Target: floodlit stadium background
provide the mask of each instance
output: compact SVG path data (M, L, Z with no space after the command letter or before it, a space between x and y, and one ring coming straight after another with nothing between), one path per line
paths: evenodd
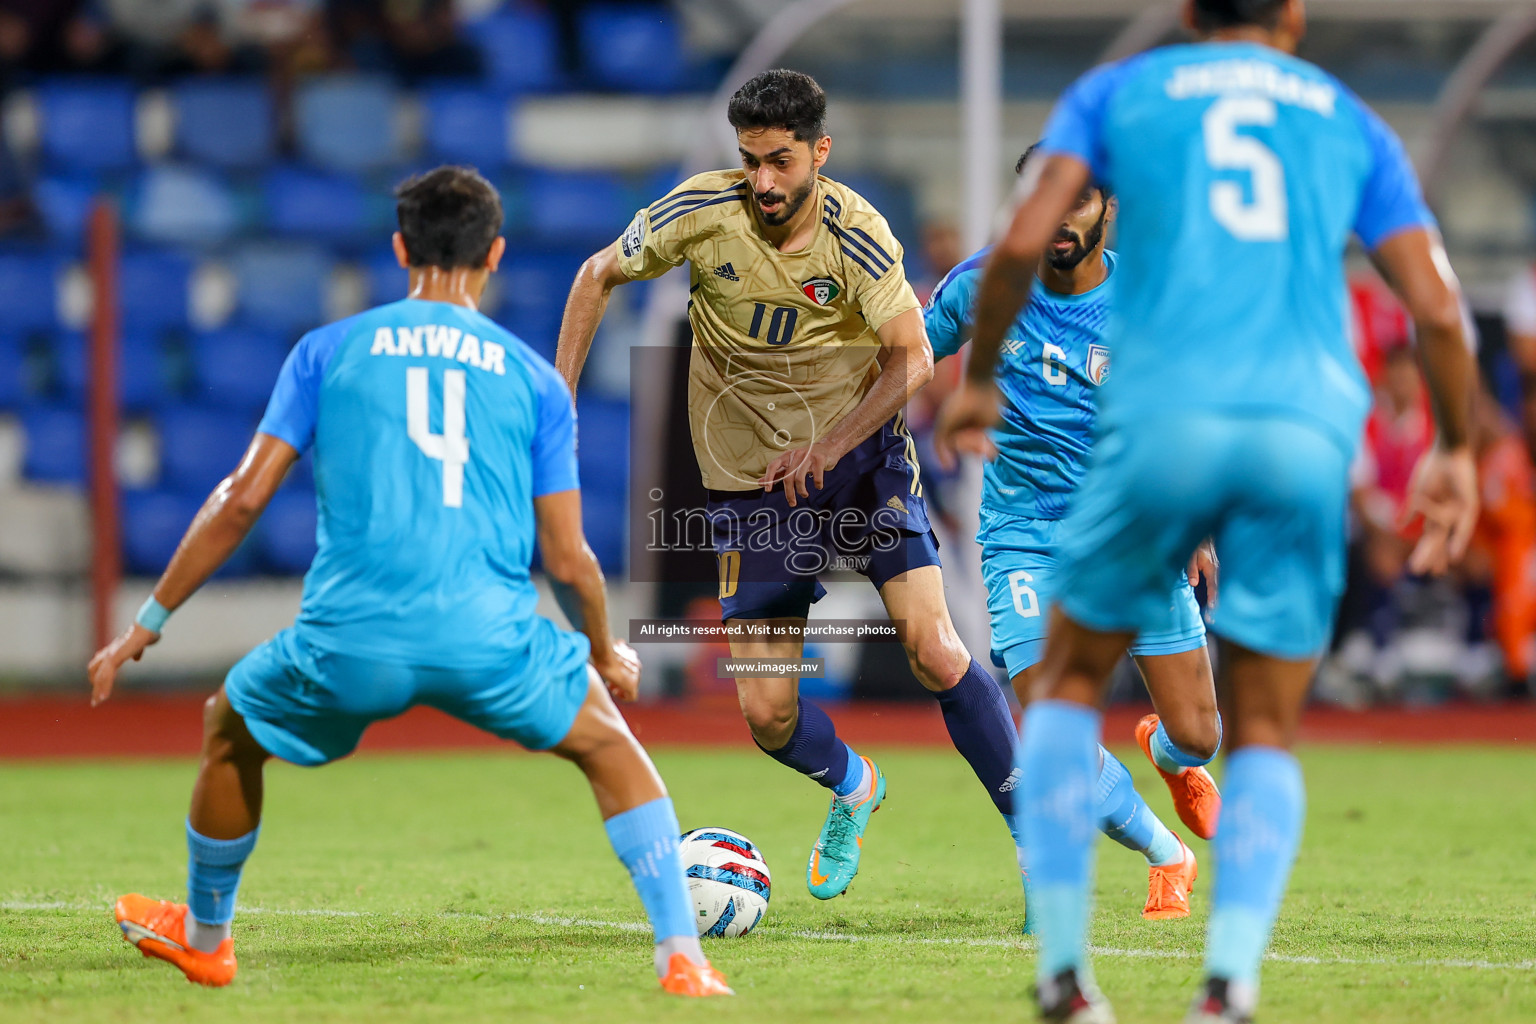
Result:
M286 350L309 327L403 295L405 277L388 252L394 182L441 161L475 164L503 190L510 246L486 311L550 358L568 285L580 262L685 173L732 162L721 94L763 67L785 65L815 74L830 93L833 154L826 172L866 195L891 221L920 296L984 239L1019 151L1033 141L1058 91L1098 60L1178 37L1177 4L1120 0L681 0L650 2L436 0L399 22L368 0L0 2L0 691L83 692L99 594L113 630L127 623L203 498L243 452ZM1311 31L1301 54L1335 73L1389 119L1415 155L1477 317L1491 440L1518 438L1521 339L1536 343L1532 189L1536 184L1536 15L1528 4L1473 0L1310 0ZM1536 552L1531 469L1513 441L1499 449L1513 490L1497 498L1517 526L1483 547L1454 580L1429 584L1400 577L1400 540L1385 523L1423 433L1422 397L1394 354L1406 340L1402 319L1360 259L1356 263L1357 343L1395 415L1379 417L1359 473L1359 521L1338 645L1318 677L1318 698L1355 705L1529 696L1523 655L1536 628L1536 575L1524 569ZM674 281L619 289L589 361L578 399L586 528L608 574L617 632L632 618L714 616L712 585L639 568L627 518L633 476L695 475L691 450L672 420L682 397L648 385L631 392L631 352L675 345L684 304ZM291 622L314 541L313 485L305 459L226 570L175 616L162 643L126 675L129 689L208 687L247 649ZM118 302L103 337L117 345L116 493L90 494L93 298L114 277ZM827 676L804 685L819 698L918 695L896 646L826 645ZM943 536L953 613L972 650L986 651L985 601L962 540L975 478L935 486L953 528ZM714 646L643 644L648 696L731 692L714 674ZM816 610L820 618L878 617L875 592L851 575ZM927 394L910 413L921 427L933 403Z

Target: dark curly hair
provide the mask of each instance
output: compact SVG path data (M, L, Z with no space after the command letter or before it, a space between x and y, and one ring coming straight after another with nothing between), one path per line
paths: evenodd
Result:
M761 73L744 84L731 98L728 109L729 123L738 130L781 129L790 132L796 140L813 144L825 135L826 94L810 75L785 69L776 69Z
M1243 25L1257 25L1267 28L1274 28L1286 0L1195 0L1194 9L1196 25L1202 32Z
M459 267L477 268L483 265L503 224L503 210L498 191L473 168L454 166L442 166L402 182L395 191L398 223L410 265L415 267L432 266L448 269Z
M1021 156L1016 160L1015 175L1022 175L1027 162L1034 156L1041 146L1041 142L1036 142L1027 148ZM1094 182L1093 187L1097 189L1106 203L1113 197L1113 190L1099 182Z

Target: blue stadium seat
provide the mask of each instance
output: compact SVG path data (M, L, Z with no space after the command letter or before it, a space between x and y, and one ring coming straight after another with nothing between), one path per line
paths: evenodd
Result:
M325 319L325 296L334 262L329 254L316 246L298 243L253 243L237 251L232 260L238 291L238 316L251 326L272 331L296 333L319 326Z
M161 250L138 250L125 253L120 264L119 291L122 326L126 331L159 332L185 329L189 321L189 293L193 267L192 259L181 253Z
M536 171L527 178L528 226L533 233L547 238L564 240L576 237L611 241L621 233L635 212L631 195L623 179L613 174L594 172Z
M37 97L41 122L41 149L46 162L53 167L75 170L123 170L137 161L135 141L135 97L131 86L125 82L107 79L50 80L39 87Z
M234 196L226 181L207 169L188 166L162 165L147 169L138 179L130 195L129 224L137 235L154 242L197 245L219 242L233 234L239 225L240 216Z
M301 575L307 571L317 550L316 537L317 512L315 495L311 491L286 487L273 496L263 515L258 528L258 549L265 568L275 573L285 575Z
M578 467L584 491L589 488L614 489L623 492L628 475L629 455L630 407L626 401L599 398L583 394L577 400Z
M122 539L125 568L130 574L155 575L163 570L198 510L202 499L195 495L161 491L130 491L123 494L122 515Z
M28 398L27 379L27 363L25 347L18 336L0 334L0 409L16 407Z
M401 155L396 125L396 92L386 79L364 76L334 75L311 79L300 86L295 99L295 123L299 150L306 160L323 169L349 173L372 171L396 163Z
M368 196L354 177L315 172L293 167L280 167L268 172L263 187L267 224L276 234L319 239L339 243L353 242L369 236L376 227L382 227L371 214Z
M21 332L50 329L57 325L56 277L62 268L56 256L42 252L13 252L0 254L0 331Z
M247 168L267 163L273 156L275 118L269 85L258 78L221 79L189 78L178 84L172 94L176 117L175 144L177 152L185 158L201 163L230 168Z
M687 58L683 48L680 28L673 14L664 6L657 4L620 3L598 3L585 7L580 16L582 66L593 84L601 88L633 92L666 92L675 90L686 81Z
M621 573L625 565L625 552L628 527L626 520L626 496L623 488L606 488L583 490L582 497L583 528L589 543L604 570L611 574Z
M205 406L178 405L162 408L155 420L160 442L161 464L161 487L168 489L206 495L224 476L235 469L253 437L255 423L250 412Z
M473 165L486 174L507 163L511 156L508 105L503 98L467 87L445 85L428 89L423 97L427 117L425 129L427 154L433 159L445 162Z
M507 93L548 91L560 85L559 45L553 20L545 11L524 8L504 11L470 26L467 31L482 53L488 81L498 92Z
M47 405L23 408L20 419L26 438L26 449L23 461L23 476L35 482L65 484L82 484L86 477L86 428L84 414L78 409Z
M521 247L516 251L508 251L495 278L500 300L494 317L548 359L553 357L565 300L577 272L590 251L583 249L545 249Z
M246 330L231 329L194 335L190 347L193 376L193 397L197 401L225 408L259 414L265 407L289 348L283 337Z
M128 331L120 338L118 376L118 397L123 410L131 412L147 411L166 405L174 399L170 369L164 348L156 336L142 332ZM65 332L56 341L53 350L60 388L65 399L83 409L89 398L88 336L79 332Z
M367 301L370 306L383 305L406 297L408 282L408 271L400 267L392 250L387 250L371 257L363 264L367 283Z
M101 183L89 176L65 174L45 177L37 181L32 188L32 200L50 237L74 248L82 245L90 213L96 198L102 191Z
M165 567L206 497L205 493L168 490L125 491L122 506L122 540L125 569L133 575L158 575ZM218 579L248 575L255 564L255 545L248 541L239 547L214 578Z

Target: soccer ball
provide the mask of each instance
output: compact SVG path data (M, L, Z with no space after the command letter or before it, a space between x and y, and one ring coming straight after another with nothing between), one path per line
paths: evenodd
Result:
M680 854L695 910L695 922L700 936L745 936L761 921L770 899L771 883L769 870L761 854L752 842L738 833L724 828L701 828L685 833L680 839Z

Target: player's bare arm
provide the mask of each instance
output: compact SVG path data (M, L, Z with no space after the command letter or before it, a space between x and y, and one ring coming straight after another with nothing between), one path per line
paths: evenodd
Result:
M1413 319L1419 355L1437 427L1437 444L1420 460L1411 485L1406 515L1423 517L1424 530L1408 561L1412 571L1442 573L1464 554L1478 519L1478 498L1475 458L1470 441L1471 407L1476 372L1467 333L1461 289L1438 234L1422 227L1390 236L1373 252L1374 261Z
M585 634L590 640L592 663L616 699L631 701L637 698L640 665L637 655L627 643L613 638L610 633L603 574L598 561L586 540L581 523L580 490L566 490L535 497L534 505L542 563L557 600L573 627Z
M216 487L199 510L154 589L153 596L167 610L176 610L219 569L250 532L299 455L291 445L271 435L257 433L237 468ZM92 657L88 668L94 706L110 698L117 674L126 660L139 660L146 648L159 640L160 635L135 622Z
M613 288L630 280L621 270L615 246L610 245L587 259L580 268L570 291L558 336L555 365L574 393L593 340L604 315Z
M1090 168L1074 157L1053 154L1042 163L1038 175L1028 171L1019 185L1023 198L1006 233L992 251L977 295L971 349L964 382L943 405L935 426L934 443L941 462L952 466L957 449L989 457L995 453L983 433L998 419L998 399L993 373L1006 332L1028 299L1034 271L1062 221L1091 182Z
M812 444L781 454L770 463L760 481L765 491L782 483L789 505L796 506L798 496L808 496L806 477L810 477L818 489L822 487L824 474L835 466L840 459L891 419L933 376L933 358L920 309L914 308L894 318L877 331L880 343L880 373L870 390L853 410L822 438Z

